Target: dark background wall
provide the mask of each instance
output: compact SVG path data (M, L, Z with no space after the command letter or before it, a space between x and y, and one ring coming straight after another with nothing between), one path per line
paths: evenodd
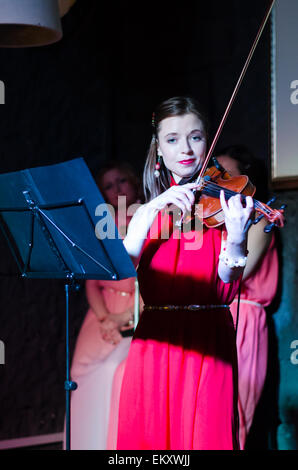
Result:
M5 84L5 105L0 106L0 168L2 173L60 162L82 156L94 175L106 159L113 158L131 162L141 175L151 135L151 114L156 104L172 95L191 94L202 102L210 119L212 137L217 128L269 2L262 0L252 0L246 9L239 0L171 2L161 6L161 2L140 3L138 8L125 3L103 7L102 2L78 0L62 21L64 36L60 42L47 47L24 49L0 49L0 78ZM65 411L65 304L63 283L54 280L26 281L19 279L14 262L1 237L0 300L0 339L5 343L5 364L0 366L0 440L62 431ZM294 221L298 194L294 190L278 194L288 203L288 225L280 236L281 258L281 277L279 297L269 316L271 338L268 380L249 441L250 448L298 448L297 428L298 424L297 367L290 360L290 342L298 338L297 309L297 271L296 264L298 241ZM233 143L247 144L268 171L270 164L270 31L267 25L217 147ZM71 294L71 352L87 307L83 285L79 292ZM291 237L291 246L286 242Z

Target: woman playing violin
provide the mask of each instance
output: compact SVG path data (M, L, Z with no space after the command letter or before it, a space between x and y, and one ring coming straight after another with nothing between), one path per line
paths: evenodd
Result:
M141 294L145 305L131 344L122 386L120 401L118 438L117 449L194 449L201 450L238 449L237 400L237 362L235 338L235 331L229 307L236 295L247 259L247 229L254 212L252 197L246 196L244 205L238 194L226 200L224 193L220 192L220 200L224 216L224 224L213 229L204 225L189 229L201 240L194 248L189 243L189 232L175 224L170 208L176 207L184 218L195 202L194 190L197 184L187 181L200 170L205 159L207 143L207 129L206 120L194 100L186 97L175 97L161 103L154 113L153 126L153 135L144 171L144 188L147 195L147 202L139 208L130 222L124 245L137 266Z

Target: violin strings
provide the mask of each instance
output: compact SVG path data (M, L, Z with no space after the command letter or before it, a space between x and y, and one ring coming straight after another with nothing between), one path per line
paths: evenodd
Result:
M208 190L209 195L214 195L212 196L218 197L220 190L224 190L225 195L229 198L238 193L229 189L222 187L221 186L217 184L212 182L208 182L208 187L212 186L212 187L211 191ZM256 208L262 209L262 210L268 214L270 214L270 211L261 203L257 200L253 198L254 206ZM242 201L245 201L245 195L240 194Z
M208 188L208 194L217 197L220 192L220 190L224 190L225 195L229 198L239 193L223 187L217 184L212 182L208 182L208 186L211 187L212 185L212 188L210 192ZM262 208L265 211L269 212L266 207L265 207L257 200L253 198L254 206L258 208ZM240 194L242 201L246 200L245 199L245 195Z
M206 185L203 189L203 191L209 195L214 197L218 197L221 190L224 190L225 196L231 197L236 194L239 194L239 193L236 192L221 186L216 183L207 181ZM253 198L254 206L255 208L263 210L265 213L270 214L270 211L259 201ZM245 199L245 195L240 194L241 197L242 201L246 200Z

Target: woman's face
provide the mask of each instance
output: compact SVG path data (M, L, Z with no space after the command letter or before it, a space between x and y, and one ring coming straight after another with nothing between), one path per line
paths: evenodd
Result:
M106 172L102 178L101 183L101 188L105 199L107 203L111 204L116 210L118 206L118 196L126 196L126 207L136 202L136 191L133 185L128 177L125 172L124 172L116 168L110 170Z
M165 165L172 173L174 179L177 183L184 177L190 176L200 169L205 158L206 148L206 136L204 127L202 122L194 113L190 113L181 116L177 116L166 118L160 123L160 130L158 134L158 154L162 155L163 161Z

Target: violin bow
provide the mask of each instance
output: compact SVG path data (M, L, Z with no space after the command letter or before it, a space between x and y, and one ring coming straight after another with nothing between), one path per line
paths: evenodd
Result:
M267 22L270 15L275 2L275 0L272 0L267 10L264 18L262 22L247 58L235 87L228 104L220 123L211 145L208 152L205 160L198 176L195 182L199 185L202 175L204 174L210 159L222 130L232 106L240 87L253 55Z

